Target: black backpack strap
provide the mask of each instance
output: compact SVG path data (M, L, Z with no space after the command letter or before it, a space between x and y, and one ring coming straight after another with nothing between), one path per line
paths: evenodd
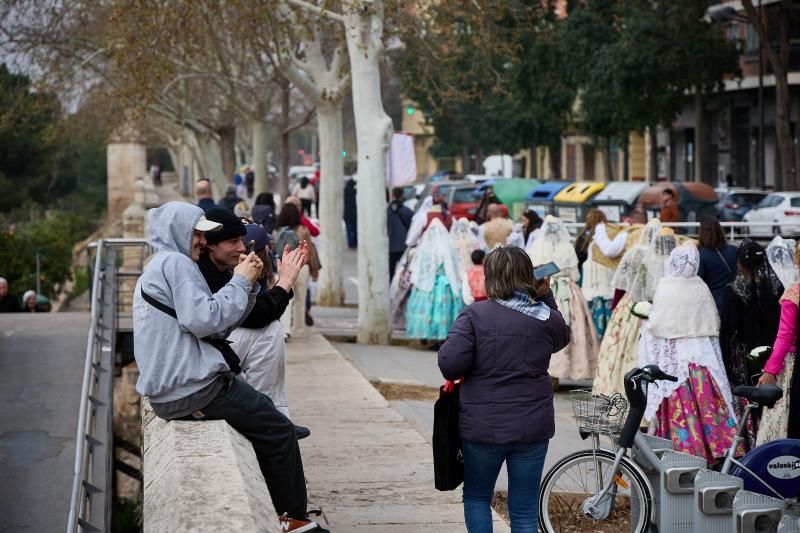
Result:
M200 339L217 349L221 354L232 372L237 375L242 372L240 360L235 352L230 346L230 342L225 339L213 338L209 337L205 337ZM140 292L143 299L152 306L177 320L177 314L174 309L160 302L145 292L142 286Z
M142 298L149 304L157 309L170 316L177 319L177 315L175 310L167 305L160 302L148 294L144 290L142 286L140 291Z

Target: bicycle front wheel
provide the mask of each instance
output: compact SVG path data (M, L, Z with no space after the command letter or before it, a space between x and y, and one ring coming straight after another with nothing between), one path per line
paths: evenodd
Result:
M557 463L547 474L543 480L540 492L539 525L545 533L578 532L622 532L645 533L649 528L653 507L651 489L647 481L637 468L633 466L627 458L623 457L616 475L612 479L611 470L615 457L609 450L598 450L595 457L592 450L583 450L567 456ZM612 490L613 499L611 511L606 519L599 520L585 515L582 508L585 501L599 492L599 488L613 483Z

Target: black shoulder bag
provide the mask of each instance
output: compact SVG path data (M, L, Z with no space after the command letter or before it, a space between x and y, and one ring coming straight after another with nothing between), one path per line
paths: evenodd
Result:
M219 351L232 372L237 375L242 372L240 364L240 360L238 356L230 346L230 342L225 339L206 337L199 339L209 344ZM141 296L147 303L166 314L177 319L176 311L172 308L160 302L148 294L141 287Z

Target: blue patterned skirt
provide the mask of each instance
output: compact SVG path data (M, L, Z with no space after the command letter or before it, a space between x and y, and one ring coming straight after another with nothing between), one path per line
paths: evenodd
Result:
M463 300L453 294L448 279L440 267L435 280L433 290L429 293L416 287L412 289L406 308L406 338L436 340L443 340L447 338L449 329L463 307Z

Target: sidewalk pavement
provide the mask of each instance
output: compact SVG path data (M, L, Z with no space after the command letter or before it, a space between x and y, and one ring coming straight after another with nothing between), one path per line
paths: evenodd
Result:
M377 531L395 533L464 531L464 524L461 489L443 493L434 489L432 451L428 443L323 336L316 332L305 337L293 338L287 345L287 380L290 412L294 422L312 429L311 437L300 441L309 493L309 509L320 508L323 512L320 522L334 532L353 531ZM494 532L507 532L510 528L495 515ZM386 347L368 347L381 352Z
M407 385L422 385L428 387L438 388L444 382L437 364L437 352L433 350L417 349L407 346L373 346L338 342L333 344L370 382L396 383ZM576 387L591 388L590 382L564 382L554 397L556 432L551 440L545 463L545 472L559 460L568 454L586 448L589 444L580 438L574 420L568 390ZM403 415L430 444L432 436L433 418L433 402L409 399L391 400L390 405ZM507 476L505 466L502 467L495 490L507 491Z

